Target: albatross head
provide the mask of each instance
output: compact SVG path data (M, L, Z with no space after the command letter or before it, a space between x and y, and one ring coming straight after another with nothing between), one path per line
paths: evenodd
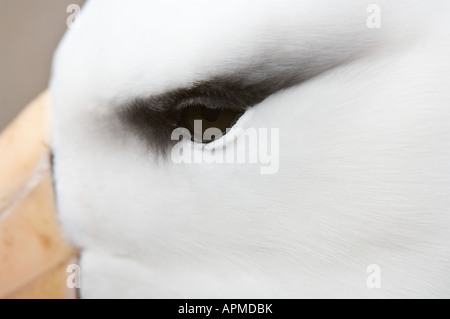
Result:
M52 122L52 146L59 219L67 237L81 250L82 297L373 297L450 296L450 195L450 92L447 87L450 79L449 6L447 2L378 1L381 12L381 28L369 27L371 1L347 1L338 5L333 1L193 1L107 1L88 1L75 27L66 34L56 54L51 82ZM381 271L382 289L372 289L367 281L372 264ZM203 137L207 127L217 127L224 136ZM186 138L179 132L192 133L192 138ZM233 159L224 157L234 151Z

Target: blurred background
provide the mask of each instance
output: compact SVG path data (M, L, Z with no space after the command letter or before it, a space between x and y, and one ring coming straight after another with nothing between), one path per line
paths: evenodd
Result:
M0 132L18 114L23 107L47 87L50 74L50 68L53 53L59 41L67 28L66 20L72 14L66 12L69 4L77 4L81 6L85 1L81 0L0 0Z

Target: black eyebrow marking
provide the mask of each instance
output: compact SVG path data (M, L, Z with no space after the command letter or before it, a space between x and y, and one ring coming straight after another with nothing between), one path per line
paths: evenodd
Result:
M137 98L120 110L121 121L156 152L165 155L169 148L178 141L171 141L171 134L178 126L182 109L195 103L205 105L209 107L227 109L243 112L260 103L275 92L291 87L300 83L305 79L305 74L286 68L285 73L279 70L275 73L260 70L265 68L256 68L252 70L247 70L241 74L246 76L232 75L216 77L210 80L195 83L190 87L177 89L169 92L144 98Z

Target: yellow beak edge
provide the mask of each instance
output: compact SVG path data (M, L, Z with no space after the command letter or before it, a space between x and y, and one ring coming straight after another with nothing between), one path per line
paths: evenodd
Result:
M72 263L77 252L63 237L57 219L51 169L51 152L49 146L49 96L46 92L30 103L27 107L18 117L0 136L0 298L61 298L74 297L77 293L72 289L68 288L66 282L70 274L66 270L68 265Z

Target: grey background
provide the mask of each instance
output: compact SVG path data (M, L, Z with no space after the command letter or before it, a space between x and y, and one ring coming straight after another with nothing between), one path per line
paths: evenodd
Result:
M67 28L66 22L71 13L67 13L66 9L69 4L83 4L85 0L0 0L0 132L18 114L23 107L47 87L50 72L50 68L53 52Z

